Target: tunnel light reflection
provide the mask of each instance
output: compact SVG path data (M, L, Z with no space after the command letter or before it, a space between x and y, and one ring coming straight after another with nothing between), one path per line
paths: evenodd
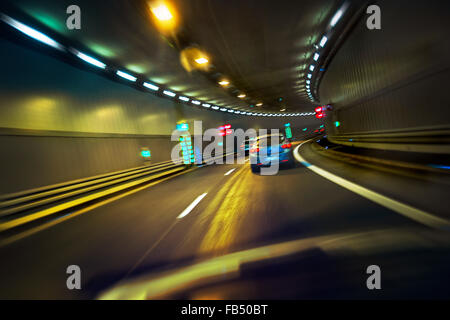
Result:
M74 54L79 58L88 63L100 68L105 69L106 65L106 64L98 60L83 53L77 50L73 49Z
M159 87L150 83L146 82L145 83L144 81L143 86L150 89L154 91L158 91L159 89Z
M325 36L323 36L320 42L320 46L323 47L324 47L328 40L329 39Z
M127 80L134 82L138 79L137 78L125 72L119 70L115 73L119 76Z
M52 47L59 50L64 50L64 47L60 44L51 38L44 34L8 16L4 14L1 14L0 17L2 21L19 31L32 38Z

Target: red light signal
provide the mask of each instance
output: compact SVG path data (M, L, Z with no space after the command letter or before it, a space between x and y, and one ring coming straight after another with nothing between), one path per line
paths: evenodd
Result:
M320 106L315 108L316 118L320 119L324 117L325 117L324 111L326 111L326 107Z

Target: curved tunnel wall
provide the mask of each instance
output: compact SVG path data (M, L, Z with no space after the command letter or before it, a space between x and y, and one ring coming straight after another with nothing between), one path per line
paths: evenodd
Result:
M330 138L335 139L344 136L355 141L361 136L398 134L405 131L409 136L413 132L421 132L440 131L448 131L450 127L450 98L448 90L450 81L450 44L448 40L450 1L411 1L401 0L391 1L386 0L375 2L381 9L382 30L369 30L366 26L367 14L362 17L340 47L327 69L319 88L321 104L331 104L333 108L326 121ZM378 147L385 147L390 143L387 137ZM340 121L340 126L336 127L333 121Z
M13 192L143 165L143 160L140 156L140 147L148 147L152 153L152 163L170 160L170 153L175 143L170 141L170 136L177 121L184 119L192 126L194 120L203 120L203 129L218 127L229 122L236 128L279 128L287 121L299 126L318 122L312 117L297 119L291 118L271 119L256 117L244 117L218 112L204 110L159 97L147 92L142 92L124 83L116 82L91 72L79 69L40 52L26 48L6 40L0 40L0 85L0 147L2 151L0 166L0 194Z

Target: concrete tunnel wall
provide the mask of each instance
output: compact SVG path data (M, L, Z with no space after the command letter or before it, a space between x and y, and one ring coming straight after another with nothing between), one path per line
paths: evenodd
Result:
M176 142L170 142L170 136L178 120L185 119L192 126L194 120L203 120L203 130L231 122L234 128L280 128L287 121L291 122L293 127L318 124L314 117L290 118L267 118L236 116L220 112L204 110L140 91L125 84L112 81L100 75L77 68L44 54L2 39L0 55L0 102L0 147L2 151L0 166L0 194L8 193L143 165L143 160L140 156L140 147L147 147L151 150L153 163L170 159L170 153Z
M327 130L330 136L384 133L407 132L426 130L450 130L450 96L448 91L450 80L450 44L448 40L450 1L431 1L383 0L375 2L381 9L382 30L369 30L366 26L367 14L360 20L339 49L327 69L319 88L319 95L322 104L331 104L335 110L327 115ZM341 123L337 129L333 124L334 120Z

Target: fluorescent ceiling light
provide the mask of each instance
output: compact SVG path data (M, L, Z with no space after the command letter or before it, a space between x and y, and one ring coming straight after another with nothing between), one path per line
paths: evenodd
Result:
M320 54L319 53L315 53L313 59L315 60L313 61L318 61L318 60L320 56Z
M229 109L228 112L230 113L234 113L234 110Z
M328 39L326 36L323 36L320 42L320 46L323 47L324 47Z
M173 97L176 95L175 93L168 90L164 90L163 93L168 96Z
M119 76L127 80L132 81L133 81L133 82L137 80L137 78L129 74L119 70L115 73Z
M310 80L312 78L312 74L308 74L307 76Z
M217 110L220 108L217 106L213 106L212 109Z
M179 99L183 101L187 101L186 102L190 100L190 99L184 96L179 96Z
M100 61L85 54L75 49L73 49L73 51L77 57L83 60L88 63L100 68L105 69L106 65L106 64Z
M201 102L196 100L192 100L191 102L196 105L200 105L201 103Z
M220 111L227 111L227 109L225 108L220 108Z
M342 16L343 15L343 11L342 10L338 10L334 16L333 17L330 24L333 28L335 26Z
M9 25L17 30L21 31L23 33L32 38L48 45L59 50L63 50L64 48L63 46L51 38L44 34L8 16L4 14L1 14L0 16L3 21Z
M159 87L150 83L146 82L144 82L143 85L144 86L147 88L148 88L154 91L158 91L159 89Z
M241 94L237 96L240 98L241 98L241 99L246 97L246 95L245 94Z
M228 84L231 83L227 80L223 80L219 82L219 85L224 86L230 85Z
M310 84L311 81L310 80L306 80L306 83L309 84Z
M204 107L207 108L211 107L210 106L210 104L205 103L201 105Z
M310 71L314 71L315 67L314 65L310 65L310 69L309 67Z

